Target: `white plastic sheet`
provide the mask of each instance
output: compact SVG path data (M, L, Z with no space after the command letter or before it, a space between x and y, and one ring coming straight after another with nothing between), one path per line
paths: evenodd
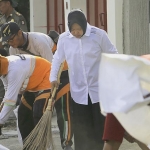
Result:
M0 144L0 150L9 150L9 149Z
M130 135L142 142L146 144L147 146L149 145L150 147L150 106L144 105L141 106L135 109L133 109L127 113L114 113L115 116L126 130L126 131L131 134Z
M147 100L143 99L143 95L145 95L150 92L150 61L147 60L140 57L120 54L102 54L102 55L99 72L99 97L102 110L107 113L116 112L127 112L134 106L138 103L142 103L146 101Z
M146 105L150 103L150 97L143 99L143 95L150 93L150 61L140 57L128 55L118 54L102 54L102 56L99 73L99 95L101 110L105 113L113 113L125 129L135 138L144 143L148 146L150 146L150 106Z

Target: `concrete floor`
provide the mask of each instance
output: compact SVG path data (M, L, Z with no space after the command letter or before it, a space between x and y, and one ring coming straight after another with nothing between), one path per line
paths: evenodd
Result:
M21 150L22 148L23 147L19 144L18 139L16 128L12 128L8 130L7 128L4 128L2 132L3 132L3 133L6 137L6 139L0 139L0 144L6 147L10 150ZM52 121L52 130L54 142L56 149L57 150L62 150L60 143L59 132L57 125L56 118L56 116L53 116ZM136 143L130 144L132 143L130 143L125 140L124 140L119 150L140 150L140 149L137 145ZM5 149L1 149L0 147L0 150L4 150Z

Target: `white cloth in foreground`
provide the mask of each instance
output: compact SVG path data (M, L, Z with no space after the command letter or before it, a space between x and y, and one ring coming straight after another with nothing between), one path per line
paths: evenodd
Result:
M150 97L144 99L143 96L150 93L150 61L147 60L141 57L121 54L102 54L101 62L99 72L99 97L101 109L103 113L113 113L125 129L135 138L149 146L150 146L150 106L146 105L150 102Z
M142 95L145 95L149 93L150 93L150 61L140 57L128 55L120 54L102 54L100 66L99 71L99 97L101 105L103 111L107 113L116 112L127 112L134 106L138 103L146 102Z
M9 149L0 144L0 150L9 150Z

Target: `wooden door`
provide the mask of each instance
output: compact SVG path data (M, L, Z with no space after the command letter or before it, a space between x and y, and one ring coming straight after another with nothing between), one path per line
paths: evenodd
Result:
M48 34L49 30L55 30L60 33L64 32L65 30L65 21L64 17L65 19L64 14L64 0L47 0L47 32Z
M90 24L105 30L106 32L107 30L107 0L87 0L87 19Z

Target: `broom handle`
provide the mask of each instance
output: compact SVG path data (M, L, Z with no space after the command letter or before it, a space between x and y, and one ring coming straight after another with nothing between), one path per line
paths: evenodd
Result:
M55 87L54 87L51 97L48 102L47 108L46 109L51 111L52 109L52 104L54 97L56 93L57 88ZM61 80L60 79L61 73L63 69L64 65L64 62L63 62L60 67L58 72L57 81Z
M0 107L0 113L2 109L4 104L5 103L1 102Z
M5 103L1 102L0 107L0 113L2 109L4 104ZM0 126L0 135L2 135L2 126Z

